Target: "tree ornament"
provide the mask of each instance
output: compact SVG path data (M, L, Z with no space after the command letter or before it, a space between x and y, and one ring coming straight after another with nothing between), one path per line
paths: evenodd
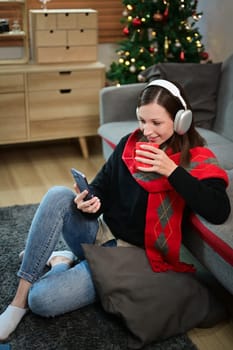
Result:
M181 48L181 44L179 40L177 38L175 41L175 47L179 48L180 46Z
M151 40L155 39L157 33L156 32L153 28L148 28L148 39Z
M169 6L167 6L164 12L163 17L164 20L167 20L169 15Z
M131 65L129 68L129 70L131 73L135 73L136 72L136 68L135 65Z
M161 22L163 20L163 16L158 10L153 16L154 21Z
M129 28L128 27L124 27L123 29L123 33L127 36L129 35Z
M129 11L132 11L133 10L133 6L131 4L127 4L127 6L126 6Z
M164 45L164 50L166 56L169 48L169 43L167 35L165 38Z
M140 72L137 77L138 81L143 83L147 80L146 79Z
M137 18L133 18L132 23L135 27L141 26L142 22L140 18L136 17Z
M185 57L185 54L183 50L180 52L180 60L183 61L184 61Z
M207 52L203 52L202 51L201 56L203 60L207 60L209 58L209 54Z
M123 17L127 17L128 16L128 12L126 8L122 13Z

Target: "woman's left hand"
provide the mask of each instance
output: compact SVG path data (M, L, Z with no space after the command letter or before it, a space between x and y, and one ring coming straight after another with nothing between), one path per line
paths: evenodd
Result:
M141 150L136 150L136 154L135 159L137 161L145 164L145 167L141 166L138 166L137 169L141 171L148 172L154 172L158 173L167 177L169 177L173 171L177 168L177 164L172 160L170 159L166 153L162 150L148 144L149 145L145 145L141 146Z
M100 199L98 197L94 196L90 199L89 200L85 200L85 198L88 193L87 189L82 192L80 192L78 187L75 183L74 186L74 188L77 194L75 198L74 197L74 201L78 209L86 213L95 213L100 209L101 205Z

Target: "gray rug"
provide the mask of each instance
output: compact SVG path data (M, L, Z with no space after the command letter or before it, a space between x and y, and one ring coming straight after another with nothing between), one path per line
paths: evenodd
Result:
M31 350L33 349L54 350L122 350L127 349L127 331L123 325L115 318L105 313L99 304L97 303L76 311L55 318L47 319L41 318L31 313L27 314L17 329L8 340L13 350ZM1 242L0 251L0 311L1 313L10 302L15 292L18 280L16 274L19 266L18 253L23 249L28 230L37 205L26 205L24 206L17 206L0 208L0 237ZM197 350L196 347L185 334L168 339L165 341L151 344L145 347L144 350ZM58 245L62 248L62 240Z

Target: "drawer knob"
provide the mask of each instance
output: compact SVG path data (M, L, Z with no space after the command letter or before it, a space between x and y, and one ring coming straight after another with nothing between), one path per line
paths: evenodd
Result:
M60 71L59 74L62 75L70 75L71 73L71 71Z
M60 92L62 94L66 94L71 93L72 89L61 89Z

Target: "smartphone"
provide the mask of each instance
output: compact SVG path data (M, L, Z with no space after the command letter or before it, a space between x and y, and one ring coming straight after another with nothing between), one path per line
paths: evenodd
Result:
M88 200L92 198L93 196L90 189L85 175L81 172L73 168L71 168L71 172L75 181L78 186L80 190L80 192L85 191L83 190L88 190L88 193L84 200Z

